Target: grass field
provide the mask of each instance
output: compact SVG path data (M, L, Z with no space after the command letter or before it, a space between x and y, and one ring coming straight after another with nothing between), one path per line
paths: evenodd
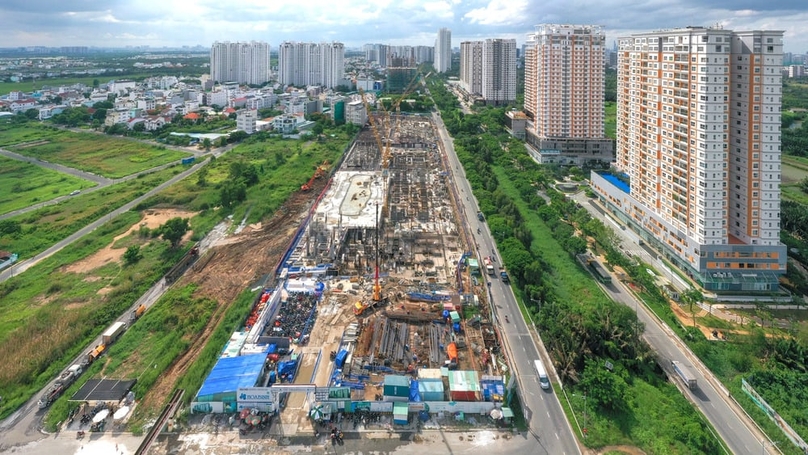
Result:
M170 178L176 173L183 169L177 166L142 177L118 184L93 192L72 197L63 202L8 219L21 227L21 233L0 237L0 250L11 251L20 254L20 260L28 258L41 252L91 222L96 220Z
M68 195L71 191L93 187L94 183L72 176L38 166L34 164L0 157L0 215L35 204L51 200L57 197Z
M111 178L118 178L133 174L189 156L188 154L168 149L164 147L147 145L137 141L93 133L76 133L57 129L43 125L30 123L19 126L3 125L0 129L0 146L17 153L60 164Z
M808 158L783 155L782 160L782 168L781 189L783 199L793 201L804 204L808 204L808 195L800 188L799 183L808 177Z

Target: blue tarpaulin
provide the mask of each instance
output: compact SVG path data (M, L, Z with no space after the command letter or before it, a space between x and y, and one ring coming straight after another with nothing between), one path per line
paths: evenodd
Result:
M259 379L266 360L266 354L255 354L235 357L221 358L216 363L197 394L198 397L207 396L232 392L235 393L238 388L243 388L254 387Z
M335 358L335 363L338 368L342 368L344 365L348 355L348 351L343 349L338 352Z
M413 379L410 383L409 400L411 402L422 402L420 395L418 381Z
M270 354L277 353L278 349L277 348L277 344L273 344L275 343L268 345L267 353Z
M282 378L286 377L287 380L289 376L294 376L296 369L297 364L297 360L290 360L288 361L283 361L278 363L277 368L278 375Z

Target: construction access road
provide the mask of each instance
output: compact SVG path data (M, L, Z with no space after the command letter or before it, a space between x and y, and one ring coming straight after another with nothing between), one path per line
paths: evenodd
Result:
M546 365L550 365L549 359L542 346L536 344L527 324L522 317L515 296L509 286L497 278L498 273L493 277L486 275L486 279L490 279L489 296L495 309L506 351L517 379L523 412L531 434L536 438L536 445L531 452L537 454L568 455L581 453L576 439L556 394L542 390L539 385L537 374L533 367L535 360L543 359ZM433 119L439 134L445 159L450 167L449 171L453 179L460 205L460 215L465 217L465 222L471 226L479 257L492 255L496 258L500 257L486 224L477 220L476 215L478 208L471 189L455 152L451 138L448 134L440 116L433 112ZM476 233L479 226L480 233Z

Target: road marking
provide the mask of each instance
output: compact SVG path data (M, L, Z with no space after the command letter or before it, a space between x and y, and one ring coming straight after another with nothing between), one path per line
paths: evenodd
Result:
M555 435L558 441L559 439L560 441L560 438L558 434L559 433L555 433Z

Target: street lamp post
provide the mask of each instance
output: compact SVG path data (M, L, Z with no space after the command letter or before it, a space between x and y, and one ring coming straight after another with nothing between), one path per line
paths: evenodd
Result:
M584 403L583 408L583 427L581 430L583 437L586 438L588 430L587 429L587 408L586 404L587 398L586 392L583 392L582 396L583 396ZM572 396L577 396L577 395L573 393Z

